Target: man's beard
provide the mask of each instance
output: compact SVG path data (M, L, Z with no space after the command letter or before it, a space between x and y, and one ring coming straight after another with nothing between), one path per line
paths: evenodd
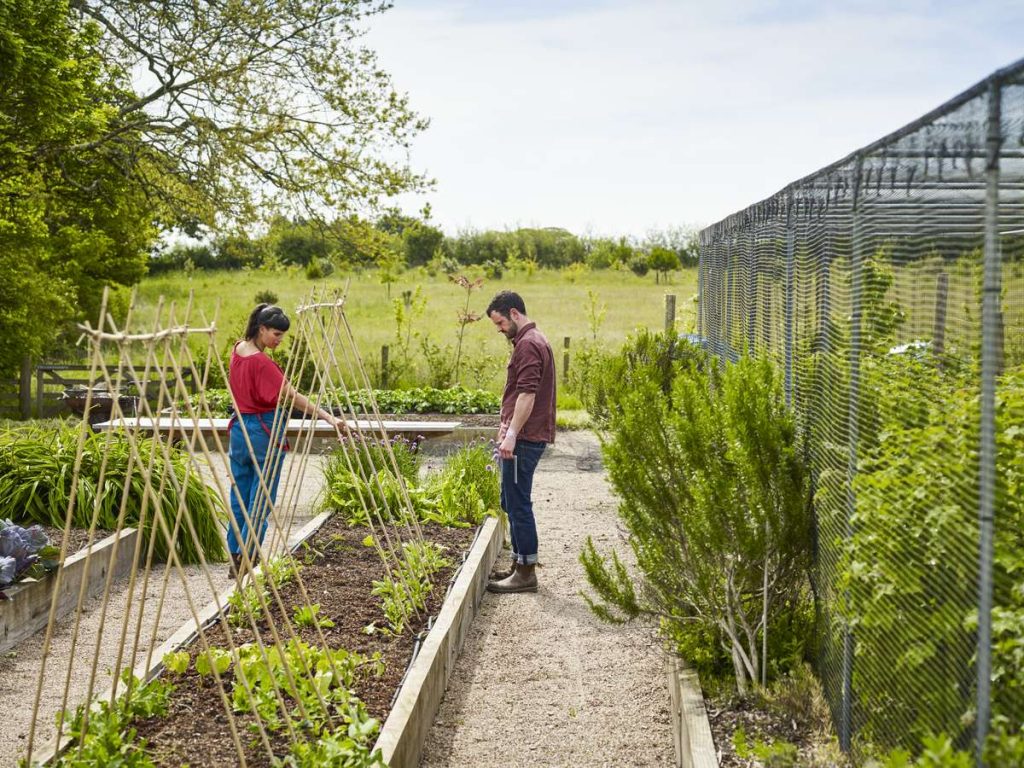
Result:
M502 333L505 334L509 341L513 341L519 330L518 324L510 320L508 325L508 329Z

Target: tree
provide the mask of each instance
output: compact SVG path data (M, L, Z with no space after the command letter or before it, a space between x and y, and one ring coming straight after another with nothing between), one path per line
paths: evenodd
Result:
M401 232L406 261L411 266L426 265L440 249L443 253L446 238L442 231L422 222L414 221Z
M271 251L281 263L298 265L304 267L316 260L326 258L331 250L324 228L319 222L306 220L302 218L291 220L284 217L275 217L268 232L267 237Z
M131 180L89 147L96 138L108 130L121 74L107 65L98 52L99 30L95 25L74 23L66 2L50 0L16 0L0 4L0 201L0 282L3 286L4 343L0 347L0 371L11 372L25 353L35 358L51 351L70 319L97 316L103 286L131 284L145 274L146 252L161 212ZM148 163L152 156L140 151L133 162ZM121 135L132 138L134 129L124 125ZM117 301L107 309L124 310L124 301Z
M663 231L653 230L648 233L644 240L644 248L649 250L657 246L669 249L675 253L681 266L685 268L697 267L699 260L699 237L697 232L691 229L683 227L671 227Z
M656 279L656 283L660 282L659 277L664 277L666 282L668 281L668 273L673 270L679 268L679 260L675 252L663 247L656 246L651 249L647 261L649 268L655 271Z
M128 73L145 72L133 82L137 90L122 89L111 106L112 117L99 135L68 147L67 153L97 152L183 219L247 221L271 210L302 210L308 217L329 210L345 212L376 204L383 197L423 187L426 180L388 157L389 150L404 150L426 123L409 109L406 97L396 92L372 52L359 43L365 21L388 6L373 0L250 0L246 2L167 3L163 0L72 0L72 9L96 24L102 33L91 48L126 78Z

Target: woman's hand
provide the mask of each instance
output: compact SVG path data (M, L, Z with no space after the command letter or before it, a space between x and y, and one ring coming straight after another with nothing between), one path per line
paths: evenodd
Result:
M336 416L330 413L330 416L327 420L336 430L341 436L346 436L350 434L350 430L345 419Z

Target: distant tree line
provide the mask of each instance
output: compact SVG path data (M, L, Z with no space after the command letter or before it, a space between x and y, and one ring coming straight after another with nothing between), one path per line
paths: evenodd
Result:
M651 233L642 239L578 236L562 228L523 228L505 231L463 231L450 236L431 224L429 207L420 218L390 210L372 222L352 216L324 224L301 218L276 217L263 234L249 236L236 234L211 238L200 244L176 244L155 255L150 262L150 273L186 269L234 269L292 265L304 268L311 277L319 277L336 269L375 267L391 270L422 267L430 271L452 272L467 266L480 266L494 278L506 269L563 268L581 264L593 269L628 269L641 276L653 272L659 280L675 269L697 266L698 248L694 232L681 228Z

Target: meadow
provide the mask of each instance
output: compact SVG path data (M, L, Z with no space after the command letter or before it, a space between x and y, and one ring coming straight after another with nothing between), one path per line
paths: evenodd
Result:
M191 292L193 298L192 325L218 318L219 340L225 347L241 336L246 318L262 292L272 292L278 304L291 314L317 290L321 295L347 292L346 311L368 370L379 376L381 345L388 345L392 363L401 364L401 348L397 341L396 303L404 309L403 292L411 292L413 299L403 333L409 341L407 357L412 366L397 383L430 385L433 367L424 354L424 343L442 355L454 355L460 328L459 313L467 307L467 291L444 274L430 275L420 268L400 273L389 287L381 283L379 272L372 270L334 275L312 282L299 270L195 271L191 273L171 273L144 279L137 288L132 327L151 327L160 297L178 306L178 320ZM536 270L532 272L506 272L500 279L488 279L469 293L468 311L481 316L493 295L503 289L515 290L523 296L529 316L548 337L561 367L565 336L571 338L570 351L582 343L598 344L609 349L617 348L635 328L663 328L666 294L675 294L677 328L692 331L696 321L697 269L673 271L669 282L656 283L653 273L641 278L626 270ZM509 344L486 317L465 326L461 384L497 391L502 383ZM479 271L469 267L462 273L472 281L483 276Z

